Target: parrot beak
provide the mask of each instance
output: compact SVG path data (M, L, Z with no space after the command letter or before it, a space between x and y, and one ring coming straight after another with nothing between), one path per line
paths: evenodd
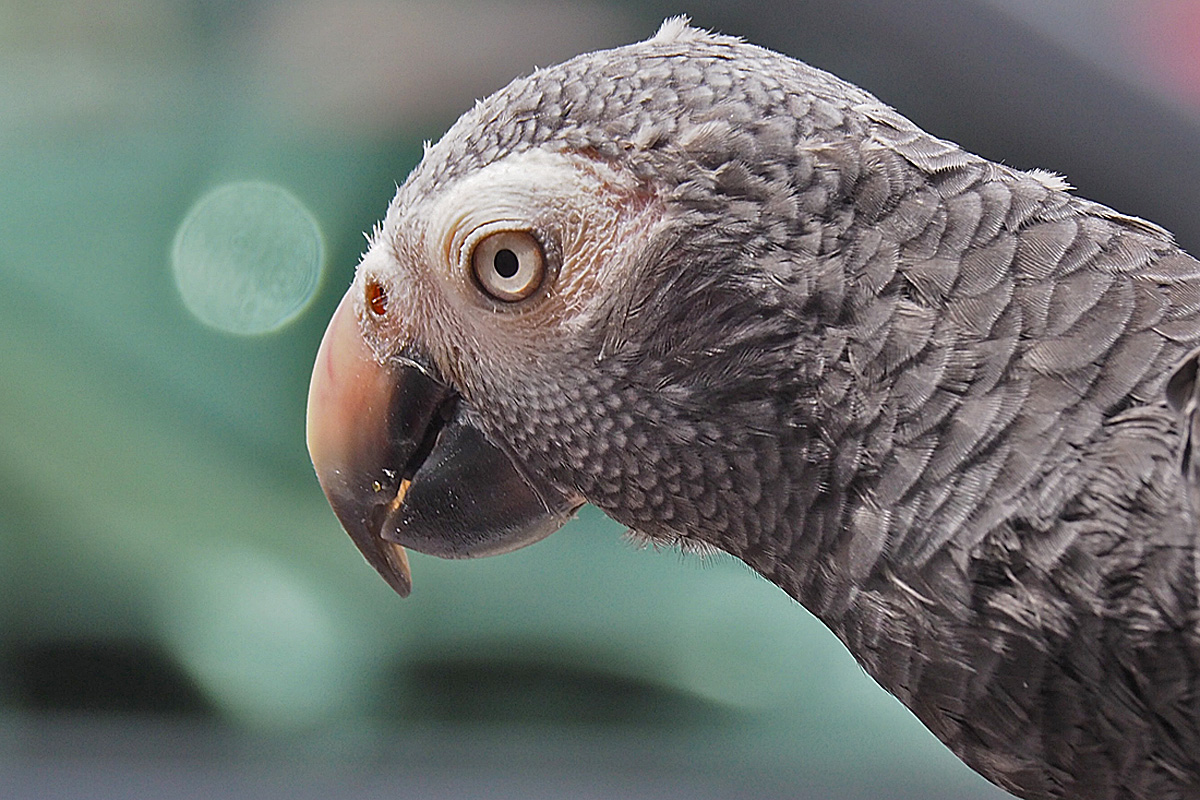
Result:
M411 577L404 546L440 557L461 558L499 554L530 544L554 532L571 517L583 502L528 474L517 461L470 422L471 411L454 390L432 376L413 353L380 363L362 337L348 292L333 315L318 351L308 397L307 442L318 479L337 517L365 558L402 597L411 592Z

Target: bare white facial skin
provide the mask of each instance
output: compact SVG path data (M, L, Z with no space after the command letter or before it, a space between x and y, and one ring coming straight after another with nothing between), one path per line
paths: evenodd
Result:
M610 285L642 249L662 211L655 195L629 175L583 153L533 151L515 154L453 181L445 191L413 199L402 188L363 260L356 279L356 307L366 340L381 361L411 342L420 342L450 379L472 384L461 371L483 368L512 371L590 322L604 285ZM517 272L480 278L479 265L499 244L507 246L521 261ZM388 296L388 313L371 314L364 298L381 286Z

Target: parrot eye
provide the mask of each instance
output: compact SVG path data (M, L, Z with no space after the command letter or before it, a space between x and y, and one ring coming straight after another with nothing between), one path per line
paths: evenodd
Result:
M386 291L381 284L373 280L369 280L366 284L365 291L365 297L368 308L375 316L382 316L386 313L387 307L387 296Z
M526 231L501 231L487 236L477 243L472 252L471 263L476 280L486 293L499 300L511 302L527 298L542 285L545 274L545 259L540 245L533 235Z

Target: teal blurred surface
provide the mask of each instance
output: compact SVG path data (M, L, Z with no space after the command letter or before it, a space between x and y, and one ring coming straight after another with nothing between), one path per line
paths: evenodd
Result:
M402 602L365 564L328 509L308 463L303 432L306 389L316 344L374 223L421 152L475 98L540 64L650 35L666 10L603 3L215 2L156 0L38 4L0 1L0 624L0 795L5 797L178 796L342 796L999 797L868 679L832 635L784 595L736 562L637 549L592 508L547 541L501 558L451 563L413 555L414 593ZM259 336L225 334L190 313L171 273L171 250L181 224L204 194L240 180L261 182L288 192L315 220L324 251L315 295L293 321Z

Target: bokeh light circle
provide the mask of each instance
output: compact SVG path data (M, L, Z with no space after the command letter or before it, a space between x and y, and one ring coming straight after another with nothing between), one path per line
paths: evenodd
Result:
M323 245L316 221L299 200L279 186L262 182L236 182L220 186L202 197L185 217L176 234L172 250L172 265L176 284L185 305L199 320L219 330L239 334L262 334L276 329L298 316L317 289L323 260Z

